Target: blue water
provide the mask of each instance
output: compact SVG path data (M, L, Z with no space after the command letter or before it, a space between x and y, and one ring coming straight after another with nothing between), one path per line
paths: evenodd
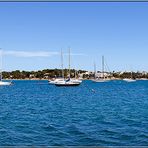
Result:
M148 81L140 81L129 83L122 81L113 81L105 83L95 83L91 81L83 81L81 85L76 87L57 87L53 85L48 85L48 81L14 81L15 84L11 86L6 86L0 87L0 145L3 146L56 146L144 146L148 145Z

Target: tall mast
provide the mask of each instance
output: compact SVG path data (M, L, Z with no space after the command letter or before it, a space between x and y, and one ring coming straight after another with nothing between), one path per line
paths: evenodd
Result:
M76 74L77 72L75 68L75 70L75 80L76 78Z
M132 70L131 73L131 80L133 78L132 75Z
M96 65L94 61L94 79L96 79Z
M104 56L102 56L102 70L103 80L104 78Z
M132 67L130 67L131 71L131 79L133 79L133 76Z
M69 49L69 79L70 77L70 47Z
M61 64L62 74L62 78L64 78L64 74L63 67L63 53L61 48Z

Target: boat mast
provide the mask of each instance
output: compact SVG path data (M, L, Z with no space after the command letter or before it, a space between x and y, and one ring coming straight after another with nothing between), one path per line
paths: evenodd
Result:
M77 79L79 79L79 70L77 70Z
M70 47L69 49L69 79L70 77Z
M75 70L75 80L76 78L76 74L77 72L75 68Z
M103 79L105 79L104 74L104 56L102 56L102 71Z
M61 48L61 64L62 74L62 78L64 78L64 74L63 65L63 53Z
M94 61L94 79L96 79L96 65Z
M132 70L131 73L131 80L133 78L132 75Z

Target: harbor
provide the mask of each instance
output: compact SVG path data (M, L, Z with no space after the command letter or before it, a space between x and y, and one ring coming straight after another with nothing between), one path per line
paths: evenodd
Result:
M24 0L23 2L11 1L0 3L0 148L20 148L104 148L144 148L148 147L148 64L147 60L148 50L148 3L144 2L128 2L104 1L74 2L63 1L50 2L46 1L41 2Z

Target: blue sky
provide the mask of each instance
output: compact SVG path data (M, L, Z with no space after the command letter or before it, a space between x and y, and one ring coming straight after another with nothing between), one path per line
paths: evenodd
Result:
M27 3L11 2L0 2L0 46L3 50L3 70L7 70L9 71L18 69L23 70L36 70L48 68L60 68L60 50L63 49L64 54L64 67L68 67L68 58L67 54L69 46L71 49L71 64L72 68L80 69L93 70L93 63L96 62L97 68L99 71L101 68L101 57L103 54L111 71L132 70L136 71L139 70L144 70L148 71L147 57L148 53L148 3L120 2L85 2L73 2L54 2L56 3L48 2L43 3L41 2L31 2Z

